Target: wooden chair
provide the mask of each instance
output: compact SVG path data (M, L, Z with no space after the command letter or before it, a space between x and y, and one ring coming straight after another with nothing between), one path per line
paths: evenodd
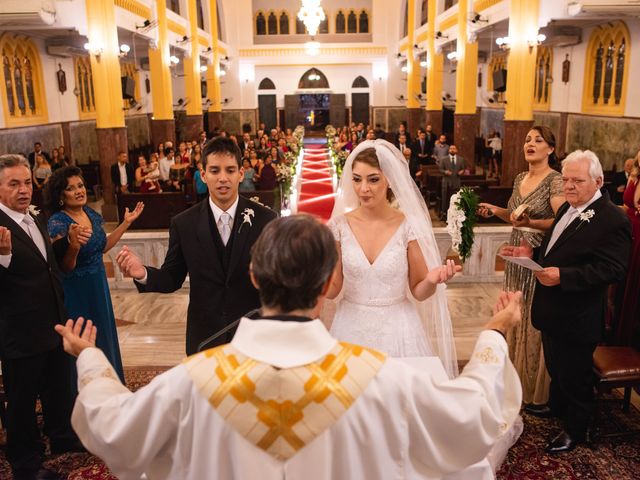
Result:
M640 351L632 347L610 346L598 346L593 354L594 364L593 370L595 377L596 388L598 393L596 405L596 413L594 417L594 425L596 425L599 399L599 395L610 391L614 388L624 388L624 397L622 403L624 413L629 411L632 388L640 385ZM635 434L640 433L640 429L599 435L596 437L609 437Z

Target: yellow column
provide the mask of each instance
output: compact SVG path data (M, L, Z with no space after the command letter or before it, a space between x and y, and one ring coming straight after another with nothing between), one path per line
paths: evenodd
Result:
M211 44L213 55L213 63L207 71L206 77L208 98L211 102L208 111L211 112L221 112L221 93L219 73L219 65L220 57L219 53L218 36L217 1L218 0L210 0L209 4L210 14L210 26Z
M125 126L121 83L121 74L119 56L119 46L115 16L115 7L114 0L86 0L86 9L88 29L88 39L91 46L90 55L94 92L95 90L96 128L117 128Z
M509 29L510 47L507 66L508 73L507 78L505 120L533 120L533 110L532 101L534 90L535 67L537 51L536 46L530 47L528 41L536 38L538 30L539 0L511 0L510 7Z
M190 58L186 56L184 60L185 88L185 96L190 99L186 109L187 116L202 115L201 80L199 46L198 37L197 14L196 0L188 0L188 10L190 26Z
M153 116L154 120L173 120L173 104L172 83L170 65L170 47L168 37L168 30L166 10L166 2L162 0L156 0L158 30L157 45L155 49L149 48L149 58L152 90L153 112Z
M457 53L458 57L456 71L456 114L476 114L476 86L477 70L478 48L477 42L468 43L468 2L471 0L460 0L458 4L458 26Z
M428 17L429 21L427 27L427 97L426 110L431 111L441 111L442 107L441 95L443 82L443 54L436 54L435 43L435 21L437 14L437 2L433 1L428 1Z
M415 0L408 0L407 6L408 16L408 38L407 61L407 108L420 108L418 97L417 96L420 92L420 69L419 64L416 60L414 55L415 31ZM412 136L416 132L411 132Z

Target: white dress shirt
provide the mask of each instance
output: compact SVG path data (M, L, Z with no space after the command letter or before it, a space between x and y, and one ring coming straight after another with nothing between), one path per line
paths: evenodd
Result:
M0 202L0 209L23 229L28 236L32 239L32 234L27 226L23 221L25 217L29 213L21 213L10 209ZM12 254L0 255L0 266L8 269L11 263ZM37 235L39 239L33 239L36 245L42 253L42 248L37 244L45 245L45 239L36 227L33 231L33 235ZM46 260L46 249L43 254Z
M545 254L546 255L550 250L564 231L573 220L591 205L591 204L603 196L599 188L589 201L575 207L570 206L564 214L554 226Z
M118 162L119 171L120 177L120 186L124 186L129 184L129 180L127 176L126 165L126 163L122 163Z
M114 475L123 480L139 479L144 472L148 478L194 480L210 478L229 479L297 480L480 479L493 479L494 475L486 456L518 417L521 399L520 381L508 357L507 344L501 335L493 331L482 331L467 367L457 379L449 380L437 358L416 359L426 361L419 370L399 359L387 358L368 385L346 411L288 459L278 459L250 441L223 418L206 396L197 387L186 362L155 378L150 384L134 393L124 387L101 351L95 348L85 349L77 359L79 393L72 416L72 426L87 449L104 460ZM268 368L285 369L298 367L322 360L337 344L319 320L304 322L242 319L230 345L242 354ZM286 390L286 385L273 385L274 391L262 393L274 396L280 404L289 400L277 396Z
M164 181L168 181L170 177L170 167L176 162L173 160L169 160L168 157L164 157L159 160L159 164L160 180Z

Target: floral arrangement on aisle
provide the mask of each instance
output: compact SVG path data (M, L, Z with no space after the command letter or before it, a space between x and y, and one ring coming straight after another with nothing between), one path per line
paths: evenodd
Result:
M472 251L474 240L474 233L473 229L477 221L477 216L476 212L479 204L479 198L473 190L467 187L462 187L460 190L451 196L450 205L447 214L447 230L452 240L452 247L458 254L463 263L468 259Z
M295 142L289 145L289 152L284 153L284 160L278 164L274 164L280 197L281 212L289 211L291 205L297 203L295 198L293 202L291 197L296 195L295 185L297 180L297 169L303 150L304 127L299 125L294 130L293 135Z
M337 149L335 143L336 129L332 125L328 125L325 128L325 133L327 138L327 142L330 154L336 175L338 179L341 177L344 165L349 154L349 152Z

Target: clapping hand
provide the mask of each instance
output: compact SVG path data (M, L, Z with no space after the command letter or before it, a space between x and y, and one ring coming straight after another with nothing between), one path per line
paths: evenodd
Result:
M84 317L79 317L75 323L72 319L67 320L66 325L56 325L55 330L63 339L63 349L69 354L76 357L86 348L95 347L97 330L91 320L87 320L83 331Z
M81 246L86 245L90 238L92 234L92 230L89 228L75 223L70 225L68 234L69 245L79 250Z
M134 210L130 212L128 208L125 209L124 216L124 222L128 224L130 224L134 222L141 214L144 208L144 203L142 202L137 202L136 206Z
M445 283L455 276L456 273L462 271L462 267L455 264L454 260L448 259L445 264L437 268L430 270L427 275L427 278L430 283L435 284Z
M146 274L146 270L139 257L137 256L125 245L116 257L116 261L123 274L138 280L140 280L144 278Z
M500 294L494 307L494 314L492 318L485 327L487 329L496 329L506 334L509 329L521 321L521 306L522 292L504 292L503 290Z
M10 255L12 252L11 231L8 228L0 226L0 255Z
M521 257L533 258L533 250L531 246L522 238L520 246L514 246L506 245L501 249L500 254L504 256Z

